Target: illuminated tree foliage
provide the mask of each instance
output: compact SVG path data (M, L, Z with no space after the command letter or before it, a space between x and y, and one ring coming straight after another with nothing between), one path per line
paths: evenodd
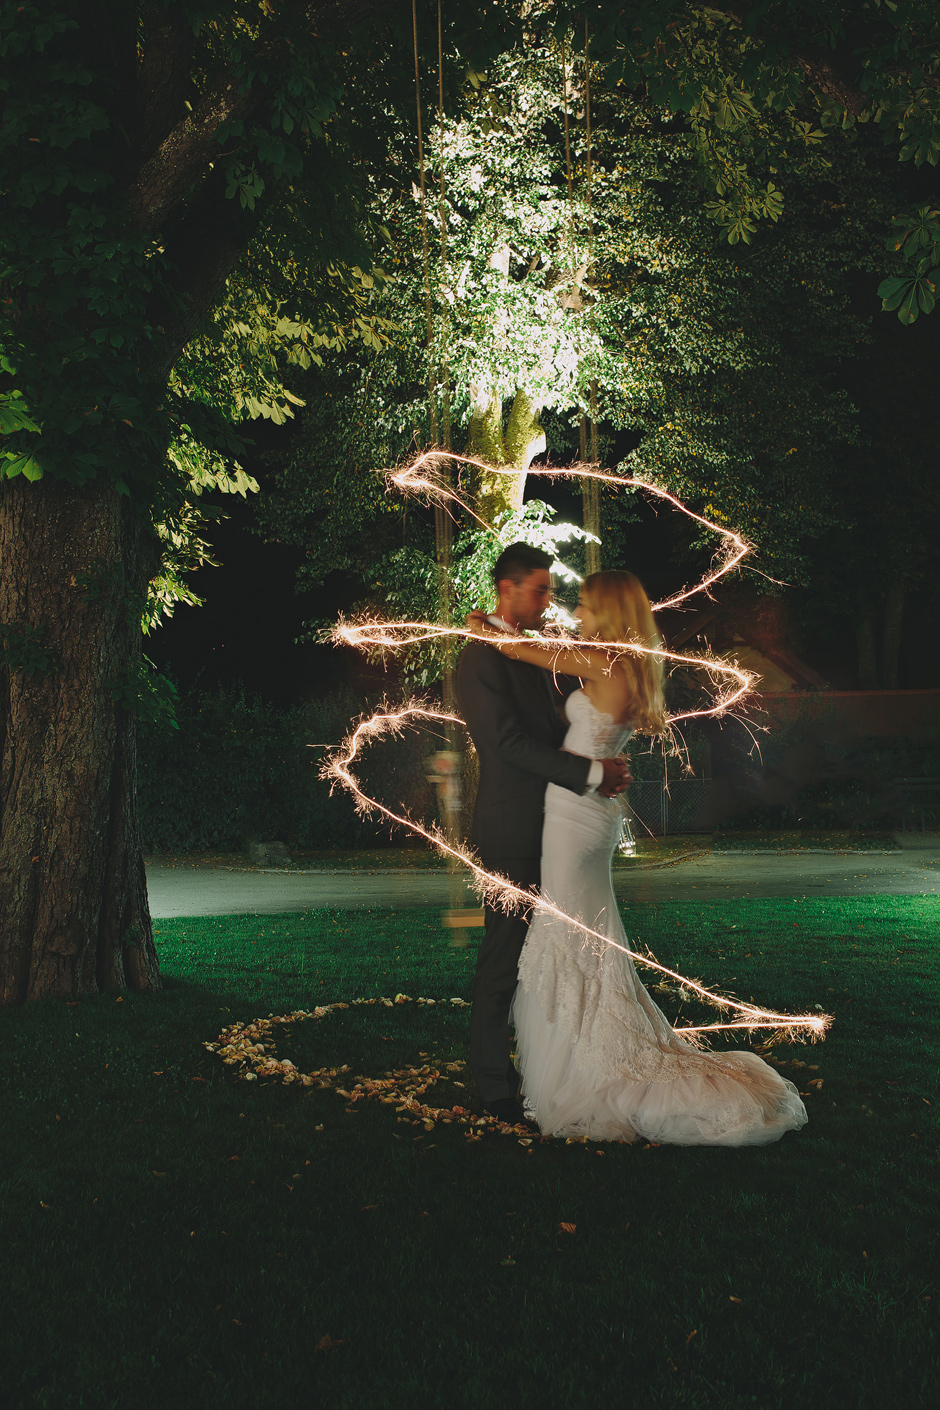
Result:
M556 463L579 458L579 418L594 407L608 449L617 435L638 447L623 468L691 498L759 543L763 572L805 582L815 540L832 525L836 451L856 438L852 406L832 377L837 361L858 352L864 323L849 310L848 276L879 269L883 251L875 230L889 219L888 190L844 139L824 157L811 152L784 215L753 244L723 240L702 199L696 140L674 116L623 90L601 65L592 65L594 127L589 155L586 139L584 66L549 36L526 43L468 81L443 125L444 198L440 198L441 140L430 133L427 206L433 338L426 347L425 282L420 196L410 133L392 134L395 181L373 186L376 216L391 234L380 306L390 322L390 346L375 358L319 373L309 380L301 432L278 476L276 494L260 507L265 532L305 548L301 584L308 589L337 567L360 575L372 604L406 616L434 613L435 575L427 522L389 497L368 472L394 463L429 437L428 382L433 383L438 425L450 414L455 448L515 469L517 477L470 476L480 513L491 522L519 524L526 468L547 443ZM606 563L622 561L629 497L610 493L603 506ZM457 543L457 587L480 577L461 558L481 547L471 524ZM564 119L568 107L572 184L569 197Z
M410 12L389 0L4 0L0 5L0 423L3 484L0 496L0 914L0 996L5 1001L159 982L137 835L134 789L134 718L167 713L141 653L141 621L152 623L181 595L179 572L206 552L198 492L210 485L246 492L233 423L242 415L283 419L292 412L290 369L358 344L381 347L394 311L403 339L411 335L405 311L380 301L372 263L382 209L399 205L405 225L412 177ZM465 80L529 37L545 48L588 20L593 54L611 92L670 117L684 134L686 170L704 186L699 214L736 251L764 227L780 228L804 174L832 135L866 124L911 163L937 162L937 21L929 0L862 6L805 0L703 7L670 0L516 5L473 1L443 8L448 108ZM479 276L496 317L515 306L533 316L561 363L570 329L552 270L563 272L556 136L538 264L528 273L495 241ZM895 210L878 234L899 246L881 269L885 299L907 321L932 307L938 215L931 204ZM682 358L663 287L618 268L610 253L609 289L585 270L580 300L636 344L638 326ZM538 410L550 407L529 350L535 404L499 427L504 451L533 446ZM617 339L585 334L568 382L582 384ZM422 0L418 19L427 96L437 7ZM504 388L497 375L473 403L481 436ZM416 353L410 392L395 391L394 404L419 403L426 369ZM461 322L483 306L473 295L454 308L454 350ZM424 430L422 422L400 416L395 434ZM483 129L468 107L467 141ZM613 418L615 378L604 375Z

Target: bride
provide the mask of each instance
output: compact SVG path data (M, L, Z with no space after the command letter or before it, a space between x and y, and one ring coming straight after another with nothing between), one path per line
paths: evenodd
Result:
M542 851L542 904L536 908L520 958L513 1012L524 1109L546 1135L693 1145L767 1144L806 1123L806 1112L795 1087L749 1051L714 1053L698 1049L672 1028L637 976L632 960L613 945L604 945L552 911L549 905L623 947L628 944L612 889L611 860L622 818L616 801L593 794L577 794L549 782L546 795ZM631 572L609 571L590 575L583 584L577 613L585 645L564 650L548 643L512 641L478 614L472 614L471 629L510 657L582 679L582 688L568 697L565 749L594 759L616 755L636 730L659 735L664 729L661 646L644 588ZM634 642L649 649L643 653L618 653L603 646L604 642Z

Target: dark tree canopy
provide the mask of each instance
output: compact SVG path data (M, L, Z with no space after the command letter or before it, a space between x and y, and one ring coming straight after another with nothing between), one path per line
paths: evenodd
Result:
M362 201L363 170L376 162L377 128L413 121L412 11L399 0L4 0L0 7L0 430L4 434L0 499L0 733L0 1001L126 986L147 990L159 984L134 807L135 719L165 707L141 654L141 624L153 580L172 584L172 551L193 557L200 490L213 483L242 492L235 424L244 414L283 418L292 410L285 372L356 342L380 343L371 260L381 240ZM696 141L707 209L730 240L748 241L762 222L776 220L821 131L869 121L906 160L934 165L939 151L936 12L927 0L859 7L809 0L703 7L664 0L524 5L472 2L442 7L447 92L529 32L588 27L597 60L618 67L623 85L686 122ZM901 212L884 297L908 320L932 308L938 215L929 203ZM432 93L438 6L421 1L417 16L426 97Z

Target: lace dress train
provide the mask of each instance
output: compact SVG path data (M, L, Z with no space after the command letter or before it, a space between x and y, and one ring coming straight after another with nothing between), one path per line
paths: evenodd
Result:
M545 1134L691 1145L741 1145L769 1143L806 1123L806 1111L795 1087L750 1051L715 1053L695 1048L674 1030L638 978L632 961L619 950L585 940L584 934L543 907L536 909L521 956L513 1012L524 1105ZM611 856L619 834L620 812L616 803L594 795L580 796L550 784L547 791L542 864L542 893L545 900L621 945L628 945L612 890ZM593 757L609 757L620 750L631 732L598 711L582 690L569 697L566 749Z

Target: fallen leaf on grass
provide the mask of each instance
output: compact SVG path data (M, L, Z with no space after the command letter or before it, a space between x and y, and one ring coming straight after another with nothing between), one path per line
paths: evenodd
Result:
M689 1334L686 1339L685 1345L689 1345L693 1339L698 1333L698 1329L693 1329Z
M742 1301L742 1299L733 1295L729 1295L729 1300L739 1305Z
M377 1204L371 1204L360 1208L362 1213L363 1212L376 1209L380 1206Z
M334 1339L328 1333L314 1346L314 1351L327 1351L341 1345L346 1344L345 1339Z
M152 1175L159 1177L164 1177L168 1174L165 1172L154 1170Z
M577 1227L575 1223L567 1222L559 1222L559 1230L568 1233L574 1233Z

